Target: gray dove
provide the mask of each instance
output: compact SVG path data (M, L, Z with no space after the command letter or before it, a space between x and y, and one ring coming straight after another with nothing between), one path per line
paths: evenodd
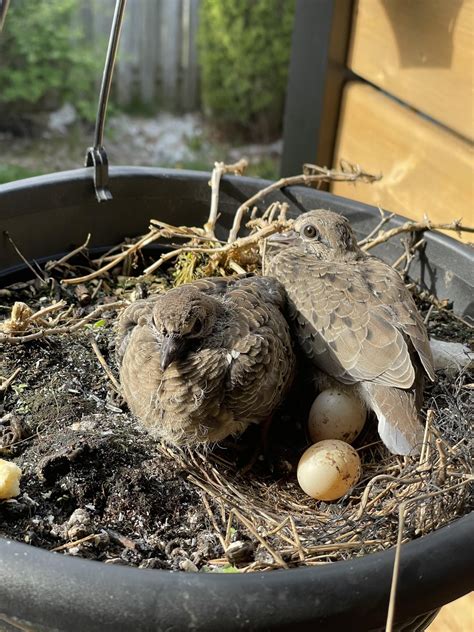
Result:
M397 454L410 454L420 447L423 437L423 429L418 418L418 411L422 404L424 372L434 381L435 377L429 341L423 321L408 290L397 272L381 260L362 251L347 219L331 211L315 210L303 214L294 222L294 232L288 234L287 245L270 258L267 271L284 285L289 298L289 309L296 336L303 351L317 369L356 392L366 405L378 417L378 433L390 451Z
M119 321L116 346L123 392L131 410L153 435L175 444L193 444L219 441L230 435L242 432L249 424L267 421L280 403L292 380L295 362L289 326L283 313L286 302L285 291L277 280L263 277L237 278L233 279L223 278L202 279L173 289L164 294L137 301L125 309Z

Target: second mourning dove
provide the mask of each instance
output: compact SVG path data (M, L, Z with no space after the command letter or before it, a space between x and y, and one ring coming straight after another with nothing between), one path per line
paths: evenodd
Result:
M305 354L317 368L344 385L351 386L377 417L379 435L390 451L397 454L408 454L420 447L423 437L423 429L418 419L418 411L422 403L424 372L434 381L433 361L425 326L412 298L399 275L391 266L361 250L348 220L332 211L317 210L302 214L295 222L293 235L289 235L288 244L270 259L267 273L276 278L285 286L289 299L289 308L297 339Z
M252 422L264 422L269 418L281 401L293 377L295 361L289 327L283 313L286 300L284 289L275 279L259 277L233 279L208 278L175 288L166 293L135 302L124 311L118 325L117 350L122 388L131 410L153 435L175 444L192 444L219 441L231 434L240 433Z

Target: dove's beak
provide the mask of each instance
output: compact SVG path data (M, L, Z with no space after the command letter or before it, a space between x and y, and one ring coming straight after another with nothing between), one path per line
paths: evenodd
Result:
M288 246L292 245L297 242L298 237L298 233L293 230L288 231L280 233L275 233L271 235L268 239L269 245L273 245L277 246L284 245L288 245Z
M161 349L161 358L160 365L163 372L170 364L179 357L184 345L184 341L183 337L177 334L166 334L164 337Z

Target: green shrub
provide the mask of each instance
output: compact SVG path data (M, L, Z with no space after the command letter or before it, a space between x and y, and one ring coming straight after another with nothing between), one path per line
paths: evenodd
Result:
M281 129L281 125L287 78L294 13L294 0L201 0L198 40L201 71L202 100L206 110L218 126L234 126L261 138L269 138Z
M102 63L90 48L84 36L79 15L79 0L16 0L10 4L3 32L0 37L0 109L16 114L54 108L66 102L71 102L83 118L94 119L97 97L97 81Z

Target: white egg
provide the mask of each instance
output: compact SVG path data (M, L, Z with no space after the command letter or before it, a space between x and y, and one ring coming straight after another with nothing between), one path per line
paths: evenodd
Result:
M20 491L19 483L22 472L20 468L14 463L0 458L0 499L9 499L19 495Z
M325 501L330 501L338 499L346 494L359 480L361 473L361 464L359 456L352 446L342 441L336 440L325 440L310 446L301 456L297 469L297 476L298 482L303 491L313 498Z
M338 439L351 444L362 430L366 419L366 409L363 403L355 394L335 388L331 388L323 391L316 397L310 410L308 421L308 429L311 440L315 443L327 439Z

